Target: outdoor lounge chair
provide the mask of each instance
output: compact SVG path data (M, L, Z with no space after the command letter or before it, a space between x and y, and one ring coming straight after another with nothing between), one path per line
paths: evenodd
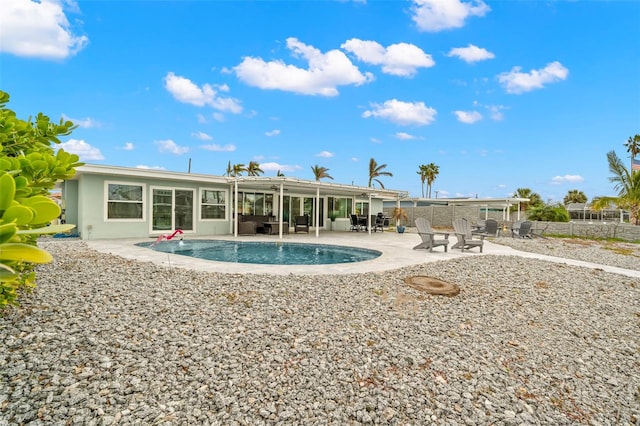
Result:
M294 233L301 232L309 232L309 217L308 215L305 215L301 216L296 216L295 219Z
M238 229L237 231L238 235L255 235L257 232L257 223L253 221L246 221L242 222L237 222Z
M351 224L350 231L354 231L359 232L362 228L359 219L356 214L351 214L350 216Z
M372 224L374 233L375 231L376 233L378 229L382 232L384 231L385 223L384 225L385 219L382 213L378 213L375 217L375 222Z
M480 238L474 238L469 222L461 217L453 221L453 224L455 235L458 241L451 248L459 248L463 251L475 247L479 247L481 253L482 253L485 234L476 234L475 236Z
M475 234L482 234L486 233L485 231L486 221L482 219L478 219L475 225L471 225L472 233Z
M493 219L486 219L485 224L485 232L484 232L487 236L498 237L499 235L499 231L500 229L497 220Z
M512 237L525 238L532 238L531 232L532 222L530 221L525 221L520 223L520 226L516 229L517 228L512 229Z
M434 247L443 246L446 253L447 251L449 242L448 238L449 234L448 232L437 232L432 229L430 223L426 218L418 217L415 222L418 233L422 240L420 244L416 245L413 249L428 249L431 253ZM442 235L444 238L435 238L437 235Z
M548 228L550 223L548 222L547 221L543 228L540 222L536 222L536 226L534 228L533 224L530 232L530 236L533 238L539 238L546 239L548 238L543 235L545 233Z

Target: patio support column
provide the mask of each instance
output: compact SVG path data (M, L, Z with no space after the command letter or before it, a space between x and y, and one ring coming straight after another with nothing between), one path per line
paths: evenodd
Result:
M369 235L371 235L371 221L372 205L371 201L372 201L371 193L369 193L368 204L369 207L367 216L368 230Z
M279 207L278 222L280 222L279 229L279 238L282 239L283 237L283 197L284 193L283 182L280 182L279 193Z
M317 185L316 188L316 198L315 219L315 223L316 227L315 231L316 237L317 239L319 236L319 218L320 212L319 214L320 198L320 192L319 185Z
M238 186L237 177L235 177L234 182L234 194L233 201L234 205L232 207L233 214L235 223L233 224L234 228L234 237L238 237L238 219L239 221L237 209L238 201L237 203L238 197Z
M520 221L520 215L521 203L522 202L518 201L517 217L517 221Z

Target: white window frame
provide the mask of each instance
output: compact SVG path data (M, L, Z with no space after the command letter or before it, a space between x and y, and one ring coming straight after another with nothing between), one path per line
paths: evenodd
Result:
M153 230L153 194L154 190L170 190L172 193L172 202L175 209L175 191L192 191L195 198L199 193L198 188L169 186L151 185L149 188L149 214L150 218L149 223L149 230L150 234L155 235L166 233L168 231L158 230ZM185 234L189 233L189 234L197 232L197 218L199 215L195 210L199 208L199 199L198 202L194 203L192 215L193 230L182 230ZM175 211L173 214L173 221L175 225Z
M228 221L229 215L229 204L230 194L228 189L224 189L209 187L200 187L198 194L198 217L200 221L217 221L221 222ZM219 206L223 206L225 210L224 218L202 218L202 208L204 205ZM210 191L223 192L225 199L224 204L204 203L202 201L204 191Z
M104 181L104 222L146 222L146 198L147 188L146 184L140 182L122 181ZM142 218L109 218L109 202L138 203L141 205L142 213ZM141 201L134 201L112 200L109 199L109 185L115 185L140 186L142 191Z

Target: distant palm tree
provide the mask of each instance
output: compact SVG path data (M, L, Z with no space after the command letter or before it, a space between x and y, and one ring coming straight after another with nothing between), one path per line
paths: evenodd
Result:
M635 136L629 137L627 143L624 144L625 147L627 147L627 152L629 152L631 157L631 170L633 170L633 163L635 158L640 152L640 134L636 134Z
M329 169L318 165L316 165L311 167L313 173L316 181L319 181L320 179L325 178L333 180L334 178L330 175L328 173Z
M234 177L241 176L243 172L247 171L247 170L244 164L240 163L236 164L235 163L232 167L231 176Z
M423 164L419 166L419 171L416 173L420 175L421 183L421 194L424 199L425 195L424 185L427 178L427 166Z
M513 195L514 197L519 198L527 198L531 201L527 202L520 202L520 211L525 211L531 207L536 207L542 205L543 203L541 196L528 188L518 188Z
M381 171L387 167L387 164L378 165L375 159L371 157L369 165L369 179L368 186L371 187L373 182L377 182L383 190L385 185L377 178L381 176L387 176L391 177L394 175L390 172L385 171Z
M229 160L226 171L226 176L232 176L233 170L230 160Z
M263 173L264 173L262 169L260 167L259 163L254 161L250 161L246 169L248 176L258 176Z
M278 169L276 176L279 177L284 177L285 175L279 170Z
M587 201L587 197L583 192L576 189L572 190L570 190L564 198L563 201L565 206L571 203L586 203Z
M609 178L609 182L615 183L614 189L619 192L617 197L605 196L597 197L593 199L593 205L594 209L600 209L608 207L612 202L622 209L629 209L631 216L631 221L638 225L640 224L640 170L628 170L624 167L620 158L616 155L615 151L611 151L607 153L609 169L613 176Z
M439 166L438 166L433 163L429 163L426 167L426 176L428 191L428 198L431 198L432 183L434 182L436 178L439 173Z

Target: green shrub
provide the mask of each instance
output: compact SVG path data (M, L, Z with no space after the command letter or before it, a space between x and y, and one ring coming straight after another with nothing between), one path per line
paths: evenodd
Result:
M72 122L60 120L59 124L52 123L48 117L39 112L34 121L17 119L15 112L6 107L9 101L9 94L0 90L0 309L11 304L16 304L19 290L32 288L35 284L35 264L51 262L52 258L48 252L37 247L37 237L43 234L59 232L73 228L73 225L49 226L50 222L60 215L60 207L47 196L57 181L72 177L75 173L75 168L81 164L77 155L68 153L60 148L55 154L51 144L60 144L58 137L69 135L75 127Z
M527 212L527 219L534 221L566 222L570 222L570 217L568 212L564 206L560 204L554 205L544 205L531 208Z

